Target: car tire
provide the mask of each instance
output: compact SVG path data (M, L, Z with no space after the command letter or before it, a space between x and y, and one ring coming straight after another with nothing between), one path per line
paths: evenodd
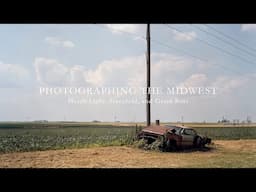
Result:
M201 148L202 146L202 138L201 137L197 137L195 140L195 147Z
M197 144L200 149L202 146L202 139L203 138L199 137L197 139Z
M167 144L167 151L176 151L177 149L177 145L175 140L168 140L166 146Z

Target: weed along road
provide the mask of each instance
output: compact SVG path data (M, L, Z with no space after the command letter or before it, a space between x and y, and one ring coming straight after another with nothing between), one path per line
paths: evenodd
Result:
M211 145L209 150L199 151L195 150L191 150L179 152L167 152L148 151L129 146L119 146L97 147L93 147L78 149L52 150L29 152L15 152L3 154L0 155L0 168L63 168L65 167L70 168L78 168L82 167L87 168L256 168L256 140L252 139L253 140L216 140L213 145Z

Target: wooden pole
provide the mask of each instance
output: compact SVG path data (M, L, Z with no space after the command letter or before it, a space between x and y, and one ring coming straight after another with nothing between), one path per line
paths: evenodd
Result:
M146 110L147 116L146 114L147 118L147 126L150 126L151 122L151 118L150 103L150 24L147 24L147 32L146 36L147 42L147 55L146 59L147 65L147 71L146 69L147 73L147 96L146 100L147 98Z

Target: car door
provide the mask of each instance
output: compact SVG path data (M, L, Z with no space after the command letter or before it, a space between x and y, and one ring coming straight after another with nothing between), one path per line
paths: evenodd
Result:
M183 129L181 136L182 134L182 145L185 147L193 146L194 139L195 135L193 130L191 129Z

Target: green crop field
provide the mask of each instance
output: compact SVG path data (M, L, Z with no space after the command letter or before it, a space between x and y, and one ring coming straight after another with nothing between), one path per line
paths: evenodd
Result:
M142 124L136 128L135 123L95 123L69 122L53 122L45 123L23 122L2 122L0 125L0 153L14 152L19 151L31 151L55 149L76 148L95 146L127 145L131 144L136 133L140 129ZM214 124L189 124L196 129L198 133L211 137L213 139L223 140L238 139L256 139L256 126L235 126L223 127L223 125Z
M27 151L46 150L55 149L76 148L92 146L98 146L123 145L131 143L136 130L134 127L116 127L108 125L104 126L95 125L89 126L85 125L83 126L79 125L70 127L60 123L59 125L53 124L49 125L33 124L23 124L23 128L20 123L17 125L13 124L6 127L1 124L0 133L0 152L2 153L18 151Z

